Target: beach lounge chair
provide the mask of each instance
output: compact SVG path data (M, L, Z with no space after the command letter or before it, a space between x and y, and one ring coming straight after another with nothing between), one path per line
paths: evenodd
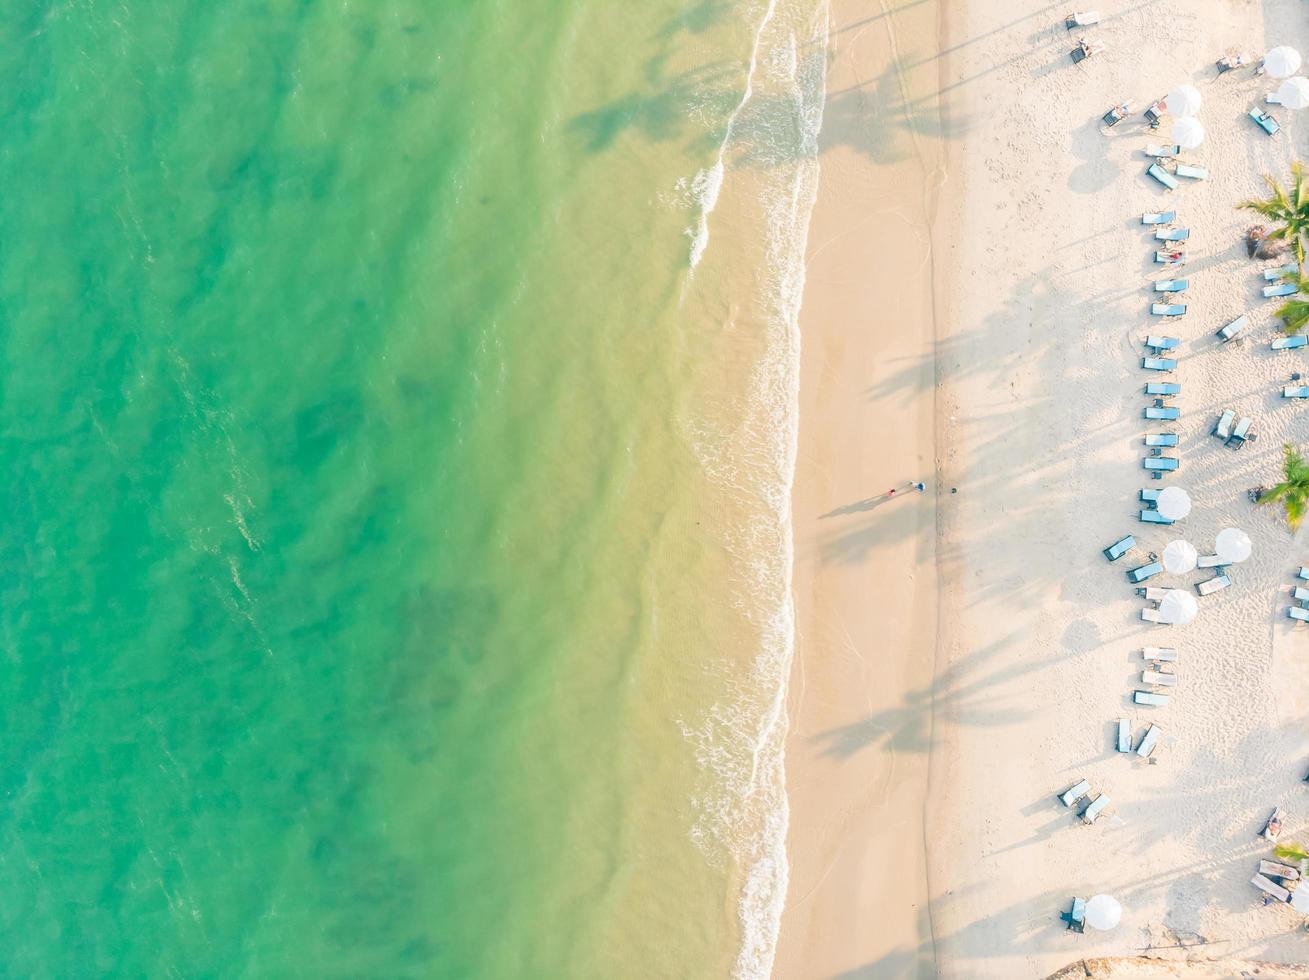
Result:
M1241 67L1250 63L1249 56L1244 53L1229 53L1216 62L1216 67L1220 75L1228 71Z
M1148 335L1144 341L1144 345L1157 352L1174 349L1180 346L1180 339L1172 337L1155 335Z
M1166 526L1174 524L1175 522L1162 516L1157 509L1144 509L1139 512L1139 519L1141 522Z
M1259 873L1271 878L1295 881L1300 879L1301 875L1299 870L1291 866L1272 861L1260 859Z
M1069 807L1073 806L1090 792L1090 783L1085 779L1081 779L1057 797L1064 806Z
M1070 57L1074 64L1078 64L1096 54L1101 53L1105 50L1105 45L1101 42L1097 42L1091 43L1082 38L1078 44L1070 53Z
M1294 585L1292 595L1295 600L1303 605L1309 603L1309 588Z
M1171 317L1184 315L1188 307L1184 304L1174 304L1152 303L1150 313L1156 316L1166 316Z
M1112 127L1127 117L1131 111L1131 104L1126 102L1114 106L1102 116L1102 120L1107 127Z
M1287 611L1289 618L1302 622L1309 622L1309 609L1299 606L1290 606Z
M1142 224L1147 225L1157 225L1170 223L1176 219L1176 211L1167 211L1165 212L1147 212L1142 215Z
M1136 750L1136 754L1140 757L1144 758L1148 758L1156 746L1160 732L1158 726L1151 724L1142 738Z
M1257 108L1249 110L1249 115L1252 120L1270 136L1276 135L1280 129L1280 124L1265 110Z
M1186 258L1186 254L1183 250L1177 249L1170 249L1166 250L1157 250L1154 255L1154 262L1157 264L1185 264Z
M1133 694L1134 703L1141 705L1159 707L1166 706L1168 702L1168 695L1148 691L1136 690Z
M1096 11L1086 11L1084 12L1075 12L1066 16L1066 29L1071 30L1077 27L1081 27L1094 25L1100 23L1100 14Z
M1223 412L1219 418L1212 431L1212 435L1225 441L1230 437L1232 425L1235 420L1235 411L1228 409Z
M1156 162L1150 165L1146 173L1169 190L1175 190L1179 185L1175 177Z
M1141 363L1142 369L1157 371L1170 371L1175 370L1177 363L1175 359L1169 358L1143 357Z
M1107 548L1103 549L1103 553L1108 560L1112 562L1117 560L1127 553L1131 548L1135 546L1135 538L1131 535L1126 535Z
M1282 390L1282 398L1309 398L1309 386L1303 385L1285 385Z
M1166 110L1166 97L1159 99L1146 108L1143 113L1152 130L1158 127Z
M1180 394L1181 389L1180 384L1173 382L1156 382L1148 382L1145 387L1145 394L1155 396L1171 396Z
M1292 295L1297 292L1297 286L1293 283L1279 283L1263 287L1262 293L1265 298L1283 297Z
M1142 651L1143 659L1158 662L1177 662L1177 653L1175 648L1151 647L1145 647Z
M1215 554L1213 555L1206 555L1198 556L1197 561L1197 567L1204 568L1208 568L1225 567L1231 564L1225 561Z
M1297 573L1297 578L1304 580L1309 581L1309 566L1300 566Z
M1165 624L1157 608L1147 608L1142 610L1141 615L1141 619L1146 622L1163 625Z
M1081 818L1084 823L1088 825L1093 824L1098 817L1102 814L1110 801L1106 795L1101 793L1092 801L1082 813Z
M1230 578L1225 574L1220 574L1208 580L1197 584L1196 587L1198 594L1202 596L1207 596L1230 586L1231 582Z
M1143 595L1147 601L1159 604L1166 596L1171 589L1164 587L1160 587L1146 586L1148 587L1136 589L1138 595Z
M1216 335L1221 341L1226 342L1231 340L1237 336L1248 324L1248 316L1242 315L1217 331Z
M1144 409L1144 418L1151 420L1174 421L1180 419L1180 409L1170 406L1157 405L1155 406L1149 406Z
M1251 880L1252 884L1278 901L1283 902L1289 902L1292 894L1285 888L1262 874L1256 873Z
M1131 751L1132 740L1131 731L1131 725L1129 719L1123 718L1118 720L1118 730L1116 746L1116 751L1123 753L1127 753Z
M1208 172L1206 168L1192 165L1179 164L1175 167L1175 171L1176 176L1196 180L1205 180L1208 176Z
M1151 144L1146 147L1144 151L1147 156L1158 159L1168 159L1177 157L1181 152L1181 147L1178 145L1155 145Z
M1176 447L1178 444L1178 435L1175 433L1147 433L1144 438L1145 445L1151 447Z
M1264 271L1263 276L1264 280L1270 282L1277 281L1289 276L1298 274L1299 268L1297 263L1293 262L1286 265L1273 269Z
M1180 462L1177 458L1167 457L1147 457L1143 459L1143 468L1156 474L1160 475L1165 472L1173 472L1179 470Z
M1070 911L1060 913L1061 917L1067 924L1067 929L1081 933L1085 931L1085 916L1086 900L1081 898L1074 898Z
M1141 488L1139 495L1141 501L1148 503L1152 505L1156 504L1162 490L1157 488Z
M1145 565L1129 570L1126 574L1129 581L1133 584L1138 584L1156 575L1162 573L1163 567L1161 563L1157 562L1150 562Z
M1264 829L1257 835L1270 842L1275 841L1279 836L1282 830L1284 818L1284 813L1281 807L1275 807L1272 813L1267 820Z
M1161 228L1156 230L1154 236L1156 240L1176 242L1185 241L1189 236L1189 229L1184 228L1165 229Z
M1295 334L1297 335L1281 336L1276 338L1270 342L1270 348L1274 350L1289 350L1301 348L1309 344L1309 336L1302 334Z
M1247 417L1241 417L1232 431L1231 437L1227 440L1226 445L1238 449L1243 447L1246 443L1257 439L1257 434L1250 431L1252 420Z
M1154 670L1143 670L1141 677L1142 683L1157 686L1164 686L1168 687L1175 686L1177 682L1177 675Z
M1156 280L1153 285L1154 291L1159 292L1176 293L1184 291L1189 287L1189 280L1185 279L1167 279L1163 280Z

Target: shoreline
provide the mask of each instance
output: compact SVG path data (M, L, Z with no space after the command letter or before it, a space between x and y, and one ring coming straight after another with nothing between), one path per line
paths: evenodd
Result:
M794 575L797 633L789 696L790 727L786 747L790 881L777 948L774 976L929 976L935 974L924 829L936 647L935 322L934 229L943 164L936 99L941 24L936 1L870 19L863 4L833 0L828 18L831 47L820 149L821 174L808 239L805 292L800 314L801 376L797 463L793 493ZM907 180L923 189L907 202ZM916 479L928 483L927 493L913 492Z

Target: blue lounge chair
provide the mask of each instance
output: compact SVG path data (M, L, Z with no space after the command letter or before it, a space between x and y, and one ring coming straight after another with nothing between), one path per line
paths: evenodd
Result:
M1263 287L1262 292L1265 298L1283 297L1295 294L1297 290L1295 283L1280 283Z
M1131 726L1130 719L1119 719L1116 751L1123 753L1131 752Z
M1163 491L1157 488L1142 488L1140 491L1140 500L1154 505Z
M1248 324L1248 316L1242 315L1226 325L1216 332L1216 336L1223 342L1229 341L1236 337Z
M1085 918L1086 900L1081 898L1074 898L1070 911L1060 913L1061 917L1066 923L1069 930L1081 933L1085 932Z
M1152 692L1138 690L1134 692L1133 699L1136 704L1151 706L1166 706L1168 702L1168 696L1165 694L1159 694Z
M1091 789L1089 781L1085 779L1081 779L1056 797L1065 807L1071 807L1077 803L1084 797L1088 795Z
M1156 746L1160 730L1157 726L1151 724L1142 739L1135 753L1140 757L1147 759Z
M1156 229L1154 236L1156 240L1174 242L1185 241L1189 236L1189 229L1185 228L1167 229Z
M1202 180L1207 179L1208 175L1207 169L1202 167L1191 165L1179 164L1175 167L1175 171L1176 176L1196 180Z
M1301 566L1297 572L1297 576L1299 579L1309 581L1309 566Z
M1282 390L1282 397L1287 398L1309 398L1309 386L1305 385L1285 385Z
M1234 410L1226 409L1220 416L1211 432L1212 435L1225 441L1230 437L1232 425L1236 418Z
M1148 144L1144 151L1147 156L1159 159L1167 159L1176 157L1181 153L1181 149L1180 145L1160 145Z
M1186 304L1174 304L1152 303L1150 311L1152 315L1161 316L1180 316L1185 314L1187 309Z
M1179 186L1177 180L1166 170L1156 162L1148 168L1146 173L1169 190L1174 190Z
M1158 510L1152 509L1147 509L1139 511L1139 518L1141 522L1162 525L1171 525L1175 522L1166 518L1161 515Z
M1156 396L1171 396L1180 394L1180 384L1173 382L1148 382L1145 387L1145 394Z
M1149 406L1144 409L1144 418L1149 420L1162 421L1177 421L1180 417L1180 410L1172 406L1157 406Z
M1276 350L1288 350L1301 348L1309 344L1309 337L1303 334L1298 334L1289 336L1282 336L1274 339L1270 344L1271 349Z
M1280 129L1280 124L1268 113L1261 109L1256 108L1249 111L1250 118L1266 132L1270 136L1275 136Z
M1185 291L1189 286L1189 280L1185 279L1156 280L1153 285L1154 291L1159 292L1175 293Z
M1157 225L1170 223L1176 219L1176 211L1168 211L1166 212L1147 212L1142 215L1142 225Z
M1145 469L1150 471L1159 473L1166 472L1172 472L1178 470L1180 463L1178 459L1170 457L1145 457L1142 462Z
M1299 273L1299 265L1293 262L1278 268L1264 271L1263 276L1264 280L1270 282L1278 281L1288 276L1295 275Z
M1248 441L1254 441L1257 437L1256 433L1249 432L1253 421L1248 417L1241 417L1233 428L1232 433L1227 442L1229 446L1233 443L1236 444L1234 448L1241 448Z
M1129 570L1126 574L1129 581L1133 584L1137 584L1163 572L1163 567L1161 563L1157 562L1152 562L1145 565Z
M1107 548L1103 549L1103 553L1110 562L1116 561L1129 551L1135 544L1135 538L1130 534L1125 536Z
M1176 338L1164 336L1148 335L1143 344L1156 352L1161 351L1174 349L1180 346L1180 340Z
M1293 587L1293 598L1302 605L1309 603L1309 589L1298 585Z
M1175 359L1168 358L1142 357L1142 368L1147 370L1160 371L1171 371L1176 368L1177 364Z
M1178 445L1178 437L1176 433L1147 433L1144 438L1145 445L1149 447L1174 447Z
M1288 616L1292 619L1303 622L1309 622L1309 610L1299 606L1292 606L1287 609Z

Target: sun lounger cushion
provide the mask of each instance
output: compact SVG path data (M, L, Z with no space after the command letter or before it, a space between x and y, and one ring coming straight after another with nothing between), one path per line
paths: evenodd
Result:
M1185 304L1174 304L1152 303L1150 311L1152 315L1161 316L1180 316L1185 314L1187 308Z
M1139 517L1141 522L1162 525L1171 525L1175 522L1162 516L1157 510L1151 509L1140 510Z
M1134 703L1150 706L1166 706L1168 702L1168 695L1146 691L1136 690L1133 695Z
M1217 554L1212 555L1206 555L1198 556L1197 561L1197 567L1205 568L1216 567L1224 567L1231 563L1221 559Z
M1082 819L1085 824L1092 824L1099 817L1109 803L1109 799L1105 794L1101 793L1082 813Z
M1148 144L1145 149L1145 154L1150 157L1161 159L1173 158L1179 155L1181 151L1180 145L1160 145Z
M1265 298L1282 297L1292 295L1297 292L1297 288L1295 284L1291 283L1281 283L1263 287L1262 293Z
M1170 190L1174 190L1179 186L1177 180L1167 171L1157 163L1153 163L1147 170L1148 175Z
M1287 398L1309 398L1309 386L1301 385L1285 385L1282 390L1282 397Z
M1277 884L1262 874L1256 874L1251 878L1251 883L1264 892L1270 895L1279 901L1284 902L1290 902L1290 892L1285 888Z
M1142 488L1140 491L1140 499L1143 501L1153 503L1157 501L1163 490L1152 488Z
M1147 225L1154 225L1170 223L1176 218L1176 211L1168 211L1166 212L1148 212L1143 214L1142 219L1142 224Z
M1250 438L1249 431L1253 421L1248 417L1242 417L1233 429L1231 436L1228 441L1242 442Z
M1180 462L1178 459L1169 457L1147 457L1143 459L1143 467L1149 471L1168 472L1179 470Z
M1279 337L1274 339L1270 344L1271 349L1276 350L1297 349L1306 346L1309 342L1309 337L1303 334Z
M1147 433L1144 439L1146 446L1153 447L1176 447L1178 444L1178 437L1176 433Z
M1189 280L1185 279L1156 280L1153 285L1154 291L1158 292L1177 293L1185 291L1189 286Z
M1225 410L1220 417L1211 433L1217 437L1225 440L1230 437L1232 425L1235 419L1235 412L1231 410Z
M1226 341L1231 340L1245 328L1248 324L1248 316L1242 315L1220 329L1216 334L1221 340Z
M1180 395L1181 385L1175 382L1163 382L1153 381L1146 383L1145 390L1146 395L1163 396Z
M1154 749L1156 745L1160 732L1158 726L1151 724L1142 738L1141 742L1137 748L1136 753L1139 757L1148 758Z
M1116 750L1121 753L1126 753L1131 751L1131 724L1129 719L1119 719Z
M1135 546L1135 538L1131 535L1126 535L1114 544L1103 550L1103 552L1109 561L1115 561L1122 557L1125 553Z
M1152 562L1130 570L1126 573L1130 583L1137 584L1163 572L1163 568L1162 564L1158 562Z
M1309 590L1301 586L1294 586L1292 595L1294 599L1302 603L1309 602Z
M1297 606L1290 606L1287 611L1289 618L1300 621L1309 622L1309 609Z
M1177 682L1177 675L1154 670L1144 670L1141 675L1142 683L1158 686L1175 686Z
M1164 250L1156 250L1154 257L1155 263L1162 264L1177 264L1185 262L1185 252L1180 252L1175 253Z
M1057 797L1064 805L1070 807L1090 792L1090 782L1085 779L1080 780Z
M1295 881L1300 879L1301 875L1298 869L1277 862L1260 859L1259 873L1269 877Z
M1206 596L1231 586L1230 578L1226 575L1222 574L1196 585L1197 592L1202 596Z
M1175 648L1149 647L1145 647L1142 651L1143 659L1161 662L1176 662L1177 658L1177 654Z
M1249 111L1250 117L1270 136L1275 135L1280 129L1280 125L1273 117L1263 110L1253 109Z
M1172 337L1153 335L1148 335L1144 342L1145 346L1157 351L1170 350L1177 348L1180 344L1180 339Z
M1156 229L1154 236L1156 240L1174 242L1187 240L1189 236L1189 229L1185 228L1167 229Z
M1170 406L1149 406L1144 409L1144 418L1151 420L1156 420L1173 421L1179 419L1180 415L1180 409Z
M1262 273L1265 281L1273 282L1298 273L1299 267L1297 263L1292 262L1275 269L1266 270Z
M1175 174L1180 177L1185 177L1190 179L1199 180L1207 179L1208 175L1207 169L1198 166L1178 164L1175 169Z
M1170 358L1142 357L1142 368L1147 370L1162 371L1171 371L1175 369L1177 364L1176 360Z
M1297 577L1303 580L1309 580L1309 566L1301 566L1298 571Z

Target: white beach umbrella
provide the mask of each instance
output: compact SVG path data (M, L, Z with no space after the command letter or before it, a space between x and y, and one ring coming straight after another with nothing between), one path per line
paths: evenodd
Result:
M1197 567L1198 555L1196 548L1186 541L1178 539L1170 542L1164 549L1162 556L1163 565L1168 572L1175 574L1182 574L1191 571Z
M1204 141L1205 133L1203 125L1196 119L1192 117L1182 117L1175 121L1171 129L1173 143L1185 150L1195 149Z
M1181 84L1168 93L1165 102L1168 113L1177 118L1193 116L1199 109L1202 103L1201 93L1195 86L1188 84Z
M1242 562L1249 558L1252 551L1252 544L1247 534L1238 528L1226 528L1217 535L1215 546L1215 552L1224 562L1237 563Z
M1303 914L1309 914L1309 885L1301 887L1296 887L1292 893L1292 898L1291 903L1293 908Z
M1264 68L1268 75L1274 78L1285 78L1295 74L1300 67L1302 59L1298 51L1288 46L1278 46L1267 52L1264 57Z
M1171 589L1166 592L1159 605L1158 611L1160 619L1164 622L1171 625L1185 625L1193 620L1198 612L1198 604L1196 599L1190 592L1177 589Z
M1085 910L1085 924L1097 930L1110 930L1119 924L1122 913L1122 907L1116 899L1109 895L1102 894L1094 896L1088 900Z
M1185 518L1191 511L1192 503L1188 493L1180 487L1170 486L1161 491L1156 502L1156 507L1161 516L1168 520L1175 521Z
M1309 79L1302 76L1295 76L1284 80L1276 91L1275 96L1279 103L1289 109L1298 110L1309 107Z

